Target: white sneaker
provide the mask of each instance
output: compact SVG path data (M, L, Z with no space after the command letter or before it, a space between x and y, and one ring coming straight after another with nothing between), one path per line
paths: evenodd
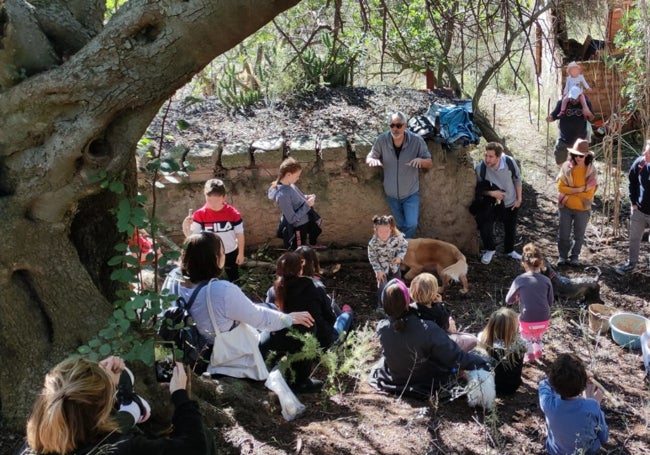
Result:
M522 258L521 254L518 253L514 250L509 253L506 255L516 260L521 260Z
M481 262L486 265L490 263L496 252L495 250L486 250L482 256L481 258Z

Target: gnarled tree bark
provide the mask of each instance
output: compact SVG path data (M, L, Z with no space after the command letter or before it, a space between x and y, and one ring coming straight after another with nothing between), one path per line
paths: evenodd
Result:
M163 102L215 57L230 48L300 0L131 0L103 26L104 0L6 0L0 3L0 166L0 237L4 242L0 258L0 350L0 408L3 419L17 427L24 422L47 369L98 331L112 311L105 261L116 238L108 211L116 201L89 180L99 169L117 174L134 172L134 152L137 142Z

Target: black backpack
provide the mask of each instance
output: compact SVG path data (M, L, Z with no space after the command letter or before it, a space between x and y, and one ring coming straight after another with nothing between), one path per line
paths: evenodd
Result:
M420 115L411 118L408 122L408 129L414 133L421 136L424 139L433 139L437 136L438 132L435 124L431 120L430 118L425 115Z
M515 167L513 160L515 159L507 155L505 155L506 161L506 163L513 177L517 175ZM486 173L487 167L485 161L482 161L480 165L479 174L480 172L480 177L482 181L485 180Z
M166 310L163 315L161 326L158 332L159 336L164 340L174 342L177 348L183 352L183 363L190 365L196 373L201 374L207 367L211 351L211 346L205 338L200 334L197 326L190 314L190 310L199 291L210 282L205 280L197 285L187 302L180 296L176 301L176 305Z

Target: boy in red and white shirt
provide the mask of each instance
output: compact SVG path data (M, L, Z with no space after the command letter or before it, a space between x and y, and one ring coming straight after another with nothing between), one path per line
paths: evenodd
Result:
M226 190L223 181L219 179L210 179L205 183L204 192L206 202L204 206L183 220L183 231L186 237L204 231L213 232L219 236L223 243L226 258L225 263L225 272L230 282L237 283L239 278L239 272L238 265L244 263L244 254L245 242L243 221L239 211L226 202Z

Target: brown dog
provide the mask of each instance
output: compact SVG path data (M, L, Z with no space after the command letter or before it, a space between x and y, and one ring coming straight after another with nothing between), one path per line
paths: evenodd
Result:
M462 283L463 288L460 293L465 294L469 290L468 286L467 275L468 268L465 256L460 251L457 247L450 243L439 240L424 238L419 238L415 239L408 239L408 248L402 264L410 268L404 277L407 280L411 280L420 273L424 271L435 271L442 281L442 293L451 280Z

